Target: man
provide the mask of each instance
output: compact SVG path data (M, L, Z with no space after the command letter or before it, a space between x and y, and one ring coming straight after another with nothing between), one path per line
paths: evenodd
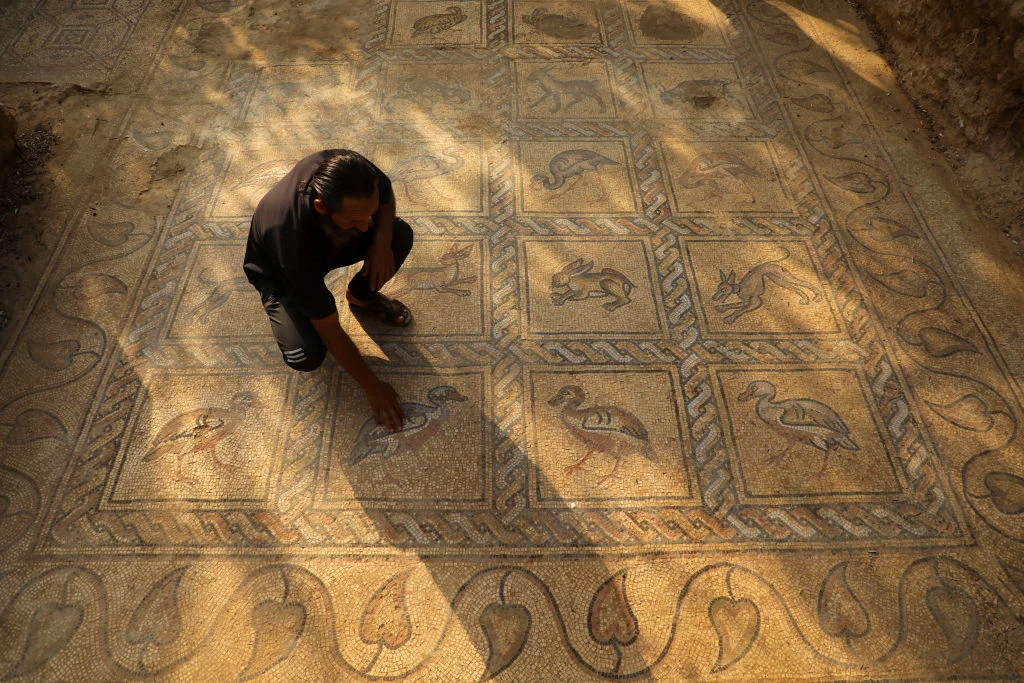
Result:
M349 283L345 298L353 312L373 315L392 325L407 326L413 317L403 303L380 294L380 288L392 278L411 250L414 235L410 226L396 216L396 203L389 178L362 155L348 150L327 150L305 157L261 199L252 218L244 263L246 276L259 292L273 332L286 364L299 371L312 371L321 365L328 351L364 390L375 420L393 432L401 429L404 417L395 388L377 378L340 325L336 301L323 280L330 270L362 261L364 265Z

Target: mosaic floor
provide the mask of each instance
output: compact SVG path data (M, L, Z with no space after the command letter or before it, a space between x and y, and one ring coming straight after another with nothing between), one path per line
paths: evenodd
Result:
M970 214L946 190L948 179L862 25L845 3L726 0L412 0L290 3L229 0L34 0L11 3L0 37L2 79L112 82L97 142L74 141L103 171L71 177L59 240L29 307L0 352L0 673L4 680L331 680L504 681L1015 678L1024 674L1024 448L1019 339L1004 332L1020 312L1021 273L984 272L985 250L969 240ZM417 314L403 331L362 325L345 311L341 323L425 426L390 438L369 435L369 412L357 387L333 362L305 375L286 369L241 264L250 211L269 186L307 152L339 145L361 150L392 176L401 214L418 233L411 259L390 286Z

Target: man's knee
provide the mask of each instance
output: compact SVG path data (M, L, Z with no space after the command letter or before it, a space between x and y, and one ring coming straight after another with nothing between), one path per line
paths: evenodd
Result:
M281 350L286 364L293 369L304 372L310 372L315 370L321 366L325 358L326 353L311 353L301 347L288 350Z

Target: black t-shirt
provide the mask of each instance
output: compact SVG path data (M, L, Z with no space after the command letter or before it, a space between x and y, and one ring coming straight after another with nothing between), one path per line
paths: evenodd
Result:
M244 262L244 270L249 281L255 285L261 278L268 277L281 284L302 313L312 319L324 318L337 310L335 299L323 280L328 272L345 264L342 258L345 251L362 233L356 230L339 231L327 217L315 212L313 198L304 192L307 183L323 160L345 150L325 150L305 157L267 193L259 203L252 218ZM393 198L390 179L371 162L376 172L380 204L388 204Z

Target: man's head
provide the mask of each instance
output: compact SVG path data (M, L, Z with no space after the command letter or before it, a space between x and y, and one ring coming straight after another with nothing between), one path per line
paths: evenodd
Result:
M342 230L355 229L365 232L369 226L369 219L378 210L379 196L376 171L369 161L356 152L344 151L324 159L311 178L307 186L309 194L313 197L313 208L320 214L329 218L334 225Z

